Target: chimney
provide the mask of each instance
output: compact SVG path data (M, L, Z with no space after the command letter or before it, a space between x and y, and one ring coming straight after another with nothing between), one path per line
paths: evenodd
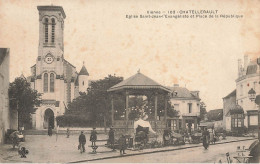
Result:
M238 77L242 76L241 75L242 68L241 59L238 59Z
M197 97L199 98L199 91L190 91L191 93L192 94Z
M174 87L179 87L179 84L174 84Z
M248 55L244 55L244 70L247 71L248 61Z

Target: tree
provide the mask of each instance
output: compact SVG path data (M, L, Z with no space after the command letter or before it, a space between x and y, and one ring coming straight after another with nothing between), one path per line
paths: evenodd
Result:
M40 94L35 90L34 90L30 87L30 83L27 82L25 78L21 77L19 77L15 79L14 82L10 83L9 90L9 100L10 110L17 110L18 114L18 129L20 125L30 125L30 114L33 114L36 110L37 109L36 107L40 105L41 101L41 94Z
M199 116L200 120L205 120L205 115L207 114L206 107L205 103L204 102L200 102L200 118Z
M108 77L96 81L92 81L87 91L87 94L83 93L79 94L81 95L75 99L70 103L68 105L68 109L65 113L65 115L70 115L74 117L79 117L86 116L88 119L90 114L91 115L91 119L96 122L102 123L103 122L105 124L110 122L111 98L108 93L107 90L111 87L122 81L123 79L122 77L118 77L114 75L108 75ZM114 105L116 109L123 109L124 107L124 100L120 99L120 96L116 95L114 97Z

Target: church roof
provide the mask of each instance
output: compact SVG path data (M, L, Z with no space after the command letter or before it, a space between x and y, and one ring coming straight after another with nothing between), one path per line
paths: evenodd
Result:
M161 85L150 78L139 72L138 73L119 83L115 85L108 89L108 92L113 91L129 88L134 89L160 89L169 92L171 92L168 88Z
M79 73L79 75L85 75L89 76L89 74L85 66L83 65Z

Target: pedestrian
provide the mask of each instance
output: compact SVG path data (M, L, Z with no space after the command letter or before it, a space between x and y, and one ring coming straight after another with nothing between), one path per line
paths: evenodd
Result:
M92 146L96 146L97 134L96 130L95 129L97 128L93 127L93 130L91 132L90 141L92 142Z
M29 152L25 147L23 143L20 143L18 147L18 154L19 154L21 158L27 158L27 156L26 156Z
M52 136L52 126L49 126L48 129L48 135L51 136Z
M118 142L119 142L120 155L127 154L125 153L126 145L126 139L124 135L122 133L121 137L120 137Z
M86 138L82 130L81 133L79 136L79 144L78 149L81 149L82 146L83 152L85 152L85 150Z
M209 137L210 143L214 144L214 136L213 131L210 131L209 133Z
M67 137L68 139L70 135L70 131L68 127L67 129L67 133L66 131Z
M108 138L109 143L113 150L114 152L115 148L114 143L114 138L115 132L113 128L113 126L112 126L109 131L109 140Z
M57 125L56 130L56 140L57 142L59 131L59 125Z
M205 149L208 149L209 145L209 133L207 129L208 128L205 128L202 134L203 141L203 145Z

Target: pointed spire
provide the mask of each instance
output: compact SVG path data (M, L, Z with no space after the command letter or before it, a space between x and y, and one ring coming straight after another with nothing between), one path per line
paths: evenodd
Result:
M20 76L20 78L26 79L23 73L23 71Z
M89 76L89 74L85 66L85 62L83 60L83 65L79 73L79 75L85 75Z
M140 67L137 72L138 73L140 73Z

